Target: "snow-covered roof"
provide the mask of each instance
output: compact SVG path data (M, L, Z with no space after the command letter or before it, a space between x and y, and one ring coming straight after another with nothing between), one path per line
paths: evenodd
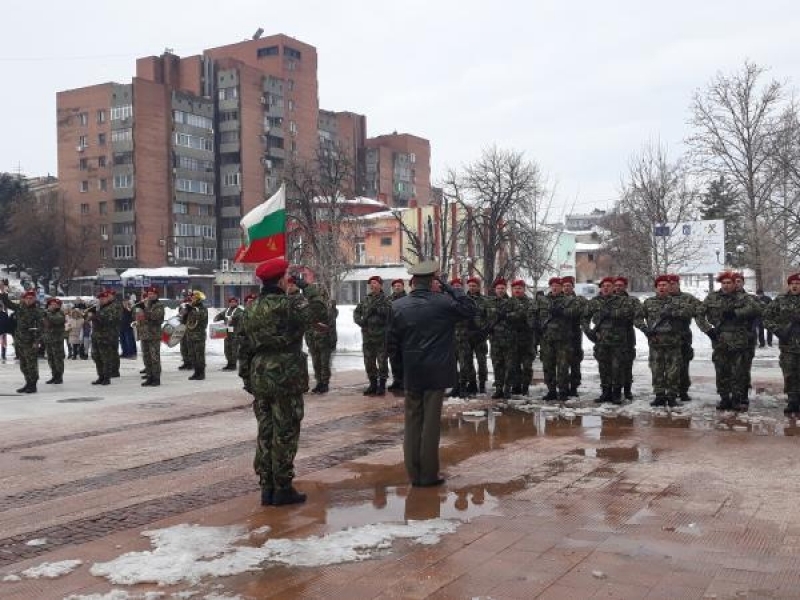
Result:
M357 219L362 220L368 220L389 218L393 218L397 212L408 210L407 208L398 208L393 210L382 211L371 213L364 215L358 216Z
M576 252L588 252L600 250L602 248L602 244L598 243L576 243L574 250Z
M146 278L178 278L185 279L189 277L188 267L161 267L157 268L134 268L128 269L120 274L120 279L133 279L141 277Z
M366 281L375 274L385 280L402 279L410 279L408 268L403 266L388 266L384 267L378 266L370 267L356 268L348 272L344 278L344 281Z

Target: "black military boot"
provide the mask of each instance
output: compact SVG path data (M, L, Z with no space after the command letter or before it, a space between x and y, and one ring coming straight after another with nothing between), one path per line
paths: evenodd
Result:
M189 370L193 369L192 365L189 364L185 362L178 367L178 370Z
M784 410L784 414L788 416L797 415L800 411L800 394L789 394L787 407Z
M235 370L237 369L237 365L234 363L229 363L221 370L228 371Z
M31 382L26 385L24 389L24 393L37 393L37 386L35 382Z
M319 393L319 388L321 384L319 383L317 383L315 387L313 387L310 391L310 393L316 394Z
M377 378L369 378L369 386L363 390L363 395L368 396L374 396L377 392Z
M550 401L554 401L558 399L558 394L556 388L548 388L548 392L542 397L542 400L546 402Z
M675 397L676 396L668 395L665 397L666 405L669 407L675 407L679 406L679 404Z
M651 400L650 406L655 407L665 406L666 404L666 398L664 395L658 394L658 396L657 394L652 402Z
M44 383L48 384L52 384L55 383L55 376L52 377Z
M192 380L204 380L205 378L205 369L203 368L196 368L194 371L193 375L192 375L187 379Z
M478 390L477 383L473 380L468 383L467 388L467 393L469 396L473 396L477 394Z
M277 506L304 503L307 497L305 493L300 492L291 486L287 488L281 488L275 489L272 500L272 505Z
M491 395L491 399L502 399L503 397L503 392L502 388L497 387L499 388L495 388L495 392Z
M459 397L460 395L460 387L461 386L457 385L452 388L448 394L448 397L452 398Z
M16 390L16 393L27 393L27 390L29 386L29 383L26 381L25 385L24 385L20 388Z
M116 372L112 372L109 377L112 378L118 378L121 376L119 371L114 371Z
M569 397L577 397L579 396L578 391L578 386L574 385L570 385L568 392L567 392Z
M594 402L600 404L612 401L611 400L611 390L610 386L601 386L602 391L600 396L594 400Z
M142 374L146 374L147 373L147 369L143 369L138 373Z
M692 401L692 399L689 395L687 391L681 391L679 397L680 401L684 403L687 403Z
M271 487L261 487L261 506L271 506L273 503L274 493L274 489Z
M612 389L612 392L610 402L616 405L622 405L623 402L622 397L622 387L617 386Z
M558 395L558 400L563 402L569 399L569 391L567 388L563 388L559 390Z
M746 397L740 394L732 394L731 399L731 407L733 411L740 412L747 412L749 403L746 401Z
M63 374L58 374L53 377L52 383L55 384L63 384Z
M513 385L511 390L512 394L516 394L517 395L521 394L522 389L520 384L516 384L514 385Z
M393 392L402 390L403 386L400 380L396 377L395 376L392 382L387 388L388 391L392 391Z
M101 385L104 379L102 376L99 376L98 379L95 380L90 383L93 385Z
M506 399L510 399L512 396L512 387L510 386L505 386L503 392L503 398Z
M716 406L716 410L732 410L733 406L730 394L720 394L720 398L721 398L720 402Z
M486 392L486 381L484 380L480 380L478 387L478 393L483 394L487 393Z
M329 390L329 384L325 383L320 383L318 386L318 394L324 394L328 392Z
M526 384L527 385L523 385L521 389L521 395L525 396L529 396L530 386Z
M627 382L624 386L624 398L627 400L633 400L633 396L631 388L632 384Z
M376 393L377 396L385 396L386 390L386 379L384 378L379 378Z
M101 379L99 385L104 385L102 386L110 385L110 378L108 377L106 377Z
M151 386L152 384L152 377L148 376L141 382L141 386L145 387L147 386Z

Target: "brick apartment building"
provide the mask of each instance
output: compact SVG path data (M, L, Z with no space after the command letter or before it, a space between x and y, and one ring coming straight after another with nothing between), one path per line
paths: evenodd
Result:
M344 152L356 166L349 192L383 199L386 204L404 206L416 197L426 205L430 194L429 142L407 134L366 139L366 117L352 112L320 111L318 103L317 56L315 47L281 34L205 50L201 55L182 58L170 52L136 60L136 75L130 83L105 83L57 93L58 182L70 208L78 213L93 242L86 249L85 275L99 268L157 267L167 265L191 266L206 273L218 268L223 260L232 258L240 242L240 218L274 192L281 184L284 165L290 160L313 160L319 148ZM374 184L369 194L368 177Z

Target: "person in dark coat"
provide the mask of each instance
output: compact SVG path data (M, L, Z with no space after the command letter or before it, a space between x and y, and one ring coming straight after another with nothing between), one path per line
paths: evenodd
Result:
M439 472L439 448L441 411L445 389L457 385L457 375L454 336L456 323L461 320L474 318L478 311L473 301L460 289L456 289L437 278L439 265L436 261L426 261L410 268L409 273L414 276L414 289L409 295L393 301L388 340L389 353L402 354L404 370L405 408L404 462L413 487L427 487L441 485L444 481ZM433 292L432 285L435 277L444 293Z

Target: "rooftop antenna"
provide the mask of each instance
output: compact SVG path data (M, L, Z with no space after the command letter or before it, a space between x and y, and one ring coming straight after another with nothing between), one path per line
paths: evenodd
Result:
M256 31L252 37L253 40L256 40L260 38L264 32L264 28L259 27Z

